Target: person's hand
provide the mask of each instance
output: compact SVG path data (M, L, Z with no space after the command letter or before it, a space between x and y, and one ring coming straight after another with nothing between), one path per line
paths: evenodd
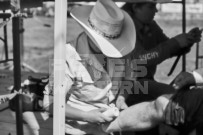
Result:
M198 29L200 28L196 27L192 29L187 33L183 33L178 35L174 37L178 42L181 48L186 48L190 47L196 42L200 42L201 40L201 36L203 29Z
M195 43L196 42L200 42L201 40L202 34L201 36L203 29L198 29L200 28L196 27L192 29L187 33L189 34L194 38L190 39Z
M192 47L190 46L194 43L192 34L187 33L184 33L180 34L174 37L177 41L179 44L181 48L183 48Z
M194 85L195 85L195 79L193 75L193 74L186 72L181 72L174 80L172 86L176 89L178 90L184 88L184 87L188 87Z
M166 107L165 111L164 112L164 119L165 123L169 125L173 125L178 126L176 125L183 124L185 121L185 112L183 107L179 106L179 104L174 102L170 100Z
M112 117L106 116L102 113L104 112L108 109L105 108L101 108L97 109L86 112L86 116L84 117L86 117L86 121L91 123L95 123L100 124L112 121L114 118Z
M118 96L117 100L116 101L116 107L120 110L124 110L128 108L128 106L125 101L125 98L121 96Z

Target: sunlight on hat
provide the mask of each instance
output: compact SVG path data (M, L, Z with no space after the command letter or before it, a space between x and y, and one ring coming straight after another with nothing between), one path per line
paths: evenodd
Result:
M89 36L96 44L98 48L102 51L103 54L109 57L113 57L118 58L122 57L128 54L135 48L136 36L135 27L133 21L129 15L124 11L119 8L112 0L98 0L95 4L94 6L88 6L88 5L77 7L72 10L71 11L71 16L83 27L85 31Z

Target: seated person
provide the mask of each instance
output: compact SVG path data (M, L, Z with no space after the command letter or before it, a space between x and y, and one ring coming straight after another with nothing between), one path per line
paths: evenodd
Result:
M176 94L166 95L161 96L152 101L139 103L128 108L125 103L125 100L122 94L115 92L121 88L120 83L124 69L123 66L123 62L120 58L128 54L134 49L135 41L135 29L132 20L125 11L121 10L110 0L98 0L94 6L83 6L75 8L71 11L71 16L84 28L84 32L79 35L74 41L66 45L66 80L63 82L68 82L71 87L66 89L67 97L68 101L67 101L65 113L66 115L66 134L86 134L105 135L117 131L124 131L128 130L133 131L141 131L149 129L160 123L167 123L178 128L178 129L182 130L192 121L196 120L196 115L194 115L193 119L187 119L191 111L182 107L177 104L183 105L187 104L187 100L174 102L172 97L176 97ZM33 108L40 106L39 102L33 102L30 100L25 100L30 97L23 95L23 111L33 111ZM197 90L199 93L200 105L202 105L202 101L203 99L201 93ZM124 105L125 108L122 112L121 109ZM109 110L114 110L110 114ZM47 111L50 111L46 108L43 108ZM191 109L194 107L190 104ZM107 61L107 65L103 63ZM111 104L115 104L115 106L111 106ZM186 94L182 96L188 96Z
M169 94L175 92L175 89L167 84L156 81L154 78L155 73L158 65L167 59L176 56L189 52L190 49L195 42L199 42L201 37L201 30L198 28L194 28L186 33L179 34L171 38L170 38L164 33L162 29L159 25L154 18L158 11L157 7L157 3L168 3L173 1L167 0L136 0L131 3L127 3L121 8L129 13L135 25L136 29L136 44L135 48L126 58L129 62L127 63L126 70L126 76L125 80L131 80L131 88L132 86L131 92L133 93L126 96L126 102L129 106L145 101L150 101L155 99L161 95L165 94ZM137 85L145 86L149 88L145 91L147 92L139 91L137 93ZM154 129L145 134L158 134L158 128Z
M136 29L136 45L134 50L125 58L133 62L129 62L130 66L127 66L126 70L127 74L126 79L138 82L142 84L147 81L149 90L147 94L142 94L142 91L138 94L133 94L129 95L127 101L129 105L140 102L154 99L163 94L173 93L175 89L172 89L165 84L158 82L154 80L154 76L156 71L157 65L169 58L188 52L194 43L201 41L201 32L203 31L198 28L192 28L189 32L180 34L172 38L167 37L163 31L154 19L155 16L158 11L156 7L158 3L167 3L171 0L137 0L132 3L127 3L121 8L129 13L135 25ZM142 69L139 68L142 67Z

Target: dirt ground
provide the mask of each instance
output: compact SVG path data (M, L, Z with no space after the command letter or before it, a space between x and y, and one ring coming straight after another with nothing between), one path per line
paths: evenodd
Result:
M23 59L23 63L25 63L31 67L36 71L45 73L49 72L49 61L53 58L54 44L54 18L40 17L35 17L33 18L28 18L23 20L24 26L24 44ZM163 82L168 83L181 71L181 59L178 64L178 65L173 74L169 78L167 75L175 59L176 58L172 58L165 61L158 66L157 72L155 78L159 81ZM162 27L164 31L169 37L173 37L177 34L182 32L182 25L181 21L170 21L156 20ZM81 28L72 19L68 18L67 21L67 41L69 41L75 37L79 32L80 34ZM187 71L191 71L191 70L195 69L195 62L196 48L195 44L190 53L187 56ZM10 21L7 28L8 34L9 56L9 58L12 58L12 32L11 21ZM192 20L187 22L187 32L191 28L197 26L203 28L203 21ZM3 44L0 40L0 60L4 58L4 51ZM3 29L0 30L0 37L4 36L3 35ZM203 54L203 48L200 48L199 52ZM199 45L203 45L202 41ZM4 66L1 63L0 67ZM202 65L199 66L203 66L203 63Z

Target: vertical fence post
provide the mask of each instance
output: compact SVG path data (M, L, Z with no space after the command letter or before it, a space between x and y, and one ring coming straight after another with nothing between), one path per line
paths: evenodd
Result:
M65 90L63 86L62 85L63 82L65 77L65 46L66 42L67 16L67 0L55 0L55 20L54 25L55 23L54 34L54 111L53 109L54 115L53 125L54 127L54 135L64 135L65 133Z
M13 55L14 71L14 89L18 91L21 87L21 43L22 43L21 39L22 34L20 34L21 32L21 17L13 17L12 21L13 35ZM22 111L22 99L21 95L17 95L16 102L17 103L16 110L16 125L17 135L23 135L23 128Z
M184 0L182 0L182 32L185 33L186 31L186 1ZM186 54L184 54L182 58L182 71L186 71Z
M9 59L8 56L8 49L7 36L7 25L5 25L3 29L4 33L4 45L5 49L4 47L5 51L5 60L7 61ZM6 21L7 18L3 18L3 21ZM5 11L4 12L5 14Z

